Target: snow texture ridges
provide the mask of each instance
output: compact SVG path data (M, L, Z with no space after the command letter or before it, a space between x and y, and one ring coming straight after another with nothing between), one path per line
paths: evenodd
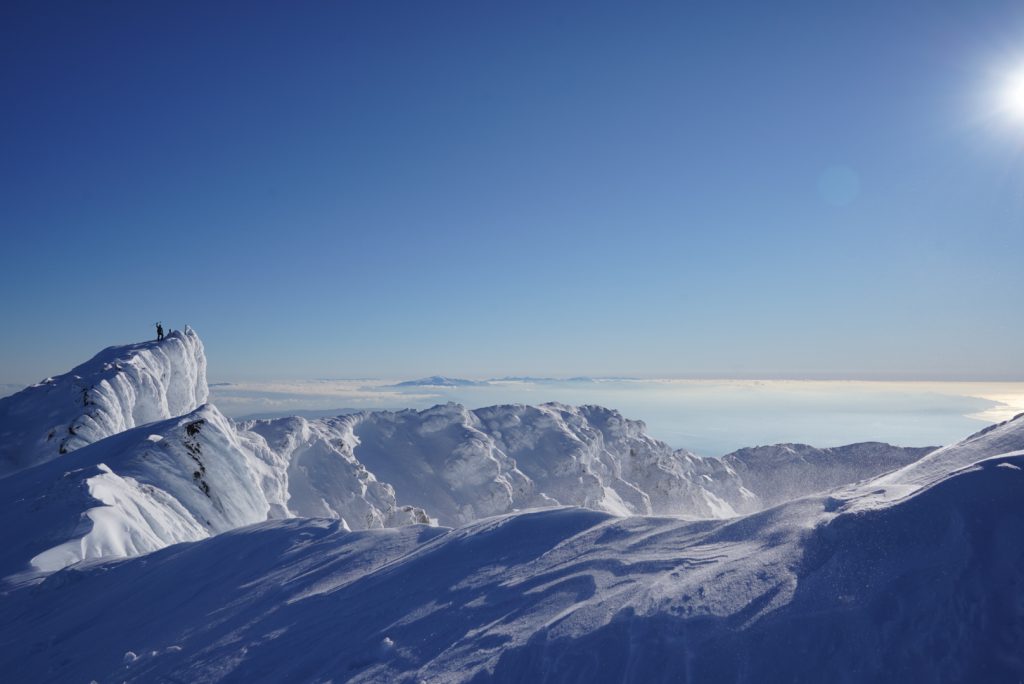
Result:
M206 359L202 342L192 330L170 332L164 340L108 348L65 374L50 378L0 400L0 477L51 460L87 445L140 425L188 413L207 401Z

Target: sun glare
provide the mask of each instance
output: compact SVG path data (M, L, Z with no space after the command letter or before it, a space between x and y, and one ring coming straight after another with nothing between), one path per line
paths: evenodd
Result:
M1007 76L1002 86L999 105L1002 112L1006 117L1018 122L1024 123L1024 68L1019 68Z

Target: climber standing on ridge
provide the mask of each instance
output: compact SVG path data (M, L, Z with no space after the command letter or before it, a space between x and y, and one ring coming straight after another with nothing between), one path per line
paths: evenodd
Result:
M157 335L157 341L163 340L164 336L164 331L162 325L159 321L156 325Z

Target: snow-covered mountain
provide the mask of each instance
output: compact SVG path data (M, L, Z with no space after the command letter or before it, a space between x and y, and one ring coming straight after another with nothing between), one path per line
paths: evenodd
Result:
M1019 414L1013 419L984 429L962 441L933 451L898 470L878 479L877 483L904 485L919 487L933 483L951 471L968 466L988 456L1024 449L1024 414Z
M494 406L473 411L452 403L421 411L379 411L316 419L298 417L235 423L207 403L203 344L188 330L155 342L108 349L71 372L27 389L0 402L4 476L0 484L0 642L0 670L9 681L662 681L1018 681L1024 674L1024 498L1024 415L936 451L868 443L830 449L788 444L740 450L719 461L672 449L614 410L593 406ZM46 438L63 425L68 438Z
M186 414L207 401L206 358L201 340L192 330L170 332L164 340L108 348L65 374L49 378L0 400L0 477L52 459L136 426Z
M184 541L191 541L267 519L273 514L280 516L284 509L280 491L274 500L260 487L261 476L268 476L272 467L253 458L252 451L244 448L230 422L212 407L205 406L186 415L135 428L87 446L63 457L0 479L0 517L40 526L37 532L26 535L23 527L7 526L0 530L0 572L11 574L23 571L49 572L84 559L138 555Z
M476 381L465 379L440 376L434 376L399 382L391 386L394 387L438 387L445 388L464 387L485 386L489 383L485 381Z
M537 506L578 505L619 514L642 514L669 512L700 517L734 515L738 509L757 507L752 497L720 462L674 451L665 444L646 436L643 422L626 420L616 411L593 406L571 407L558 404L497 406L471 411L453 402L421 411L383 411L348 415L318 423L335 431L337 442L351 445L351 455L381 480L393 486L399 501L422 508L444 525L459 525L484 517ZM258 431L258 423L249 428Z
M909 448L874 442L867 442L831 448L818 448L802 444L782 444L744 448L722 457L722 461L736 472L747 488L757 496L763 506L771 506L811 494L826 491L843 485L878 476L914 462L937 447Z
M196 333L189 330L170 334L165 341L110 348L70 372L5 399L0 417L0 432L8 436L4 460L10 475L0 482L0 514L12 519L25 514L25 501L57 522L25 546L15 539L0 552L0 568L6 574L54 570L83 559L140 554L271 518L320 517L339 519L346 529L360 530L423 523L459 526L487 517L536 507L574 505L619 515L665 514L718 519L752 512L781 501L874 476L897 467L920 452L881 445L858 445L830 451L789 445L740 451L722 460L702 458L649 437L642 422L627 419L614 410L593 406L572 407L558 404L496 406L472 411L453 403L418 411L378 411L315 419L293 417L234 424L210 405L198 405L207 395L204 348ZM61 431L63 424L72 426L60 440L41 437ZM55 486L65 495L31 496ZM51 462L50 467L24 468L24 463Z
M993 458L949 475L905 500L851 513L837 497L811 497L739 519L689 522L675 518L619 517L576 507L499 516L453 530L419 526L348 533L336 522L309 520L271 521L118 563L74 566L51 576L39 586L4 597L0 643L21 646L0 648L0 668L14 681L246 681L456 682L907 681L1015 682L1024 671L1024 498L1024 453Z

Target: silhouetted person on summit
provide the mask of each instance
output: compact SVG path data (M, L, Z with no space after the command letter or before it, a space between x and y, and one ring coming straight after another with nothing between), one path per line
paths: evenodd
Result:
M163 340L164 336L164 331L161 323L156 323L157 337L157 341Z

